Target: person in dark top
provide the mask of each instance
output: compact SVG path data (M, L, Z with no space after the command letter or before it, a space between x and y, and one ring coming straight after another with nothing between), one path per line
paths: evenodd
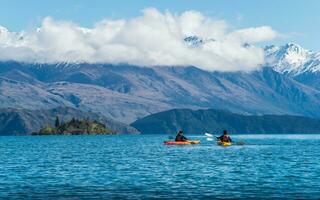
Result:
M183 135L183 131L181 129L177 134L175 140L176 141L188 141L188 139Z
M218 140L222 142L232 142L232 140L228 134L227 130L224 130L222 135L219 137L217 137Z

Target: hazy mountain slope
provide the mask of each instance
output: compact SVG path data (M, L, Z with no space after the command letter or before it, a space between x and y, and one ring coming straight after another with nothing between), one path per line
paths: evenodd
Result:
M102 114L108 117L124 122L129 122L137 119L137 116L144 116L155 112L169 109L171 107L167 104L163 103L158 99L150 99L138 96L135 96L124 93L120 93L103 87L85 84L74 83L60 82L49 84L45 87L47 91L71 102L75 106L79 109L86 111L90 111Z
M265 68L261 71L252 72L250 76L244 75L235 75L231 77L228 77L228 80L235 82L247 91L257 95L261 99L262 99L268 103L260 104L260 107L264 105L266 109L273 110L272 106L283 110L277 114L282 113L300 115L305 115L315 117L319 116L315 111L320 109L319 102L319 91L311 87L305 85L289 77L277 73L270 68ZM264 112L271 115L271 112Z
M197 87L197 91L200 91L202 96L196 95L202 98L201 102L203 106L222 109L227 109L238 112L262 114L263 113L279 113L304 114L312 116L319 116L314 111L320 109L319 104L319 91L310 87L304 85L288 77L282 75L267 67L251 73L244 73L240 72L234 73L220 73L222 72L207 73L195 68L191 68L175 69L174 75L184 80L188 83ZM192 97L192 95L187 95L187 98Z
M183 130L187 134L203 134L207 132L219 134L225 129L234 134L279 134L283 133L284 134L319 133L320 127L320 120L313 119L304 117L284 115L273 115L253 116L249 116L232 113L227 111L210 109L210 110L175 109L154 114L141 119L131 124L134 127L144 134L174 134L179 130Z
M62 106L68 106L73 107L72 103L43 89L44 85L33 84L27 83L29 82L24 82L16 81L0 77L0 108L16 108L35 109L44 108L42 109L48 108L46 109Z
M10 108L4 109L0 109L0 135L27 135L34 131L38 131L43 125L48 124L54 125L53 124L55 121L56 116L60 116L61 121L67 121L74 117L79 119L83 119L87 118L101 122L111 129L116 131L119 133L138 133L138 131L132 127L105 117L101 115L93 113L80 111L72 108L67 108L59 107L54 109L46 110L36 110L16 109Z
M304 84L317 89L318 90L320 90L320 72L308 72L301 74L294 77L293 78L298 81Z

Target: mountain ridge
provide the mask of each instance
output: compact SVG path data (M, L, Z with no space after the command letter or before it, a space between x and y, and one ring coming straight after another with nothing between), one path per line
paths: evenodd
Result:
M212 109L202 110L180 109L174 109L150 115L144 118L138 120L131 124L131 126L135 127L143 134L161 134L174 135L177 131L182 130L187 134L203 134L207 132L217 134L222 133L222 130L227 130L232 134L312 134L318 134L320 131L320 120L313 119L301 116L281 115L262 115L258 116L254 115L244 115L233 113L229 111Z

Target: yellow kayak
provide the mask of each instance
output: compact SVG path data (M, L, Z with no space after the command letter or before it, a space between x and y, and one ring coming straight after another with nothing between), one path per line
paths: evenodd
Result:
M226 146L230 146L233 144L230 142L226 142L218 141L217 144L221 146L228 147Z

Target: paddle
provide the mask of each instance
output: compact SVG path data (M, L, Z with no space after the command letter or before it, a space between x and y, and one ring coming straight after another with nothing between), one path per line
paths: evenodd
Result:
M214 135L209 133L205 133L205 136L213 138L211 137L214 137Z
M214 139L215 136L214 135L209 133L205 133L205 135L207 138L206 137L207 141L214 141L213 137Z
M213 134L207 133L205 133L206 138L207 136L207 141L214 141L213 137L214 138L216 138ZM233 142L234 144L239 145L243 145L246 143L242 141L238 141L240 142Z

